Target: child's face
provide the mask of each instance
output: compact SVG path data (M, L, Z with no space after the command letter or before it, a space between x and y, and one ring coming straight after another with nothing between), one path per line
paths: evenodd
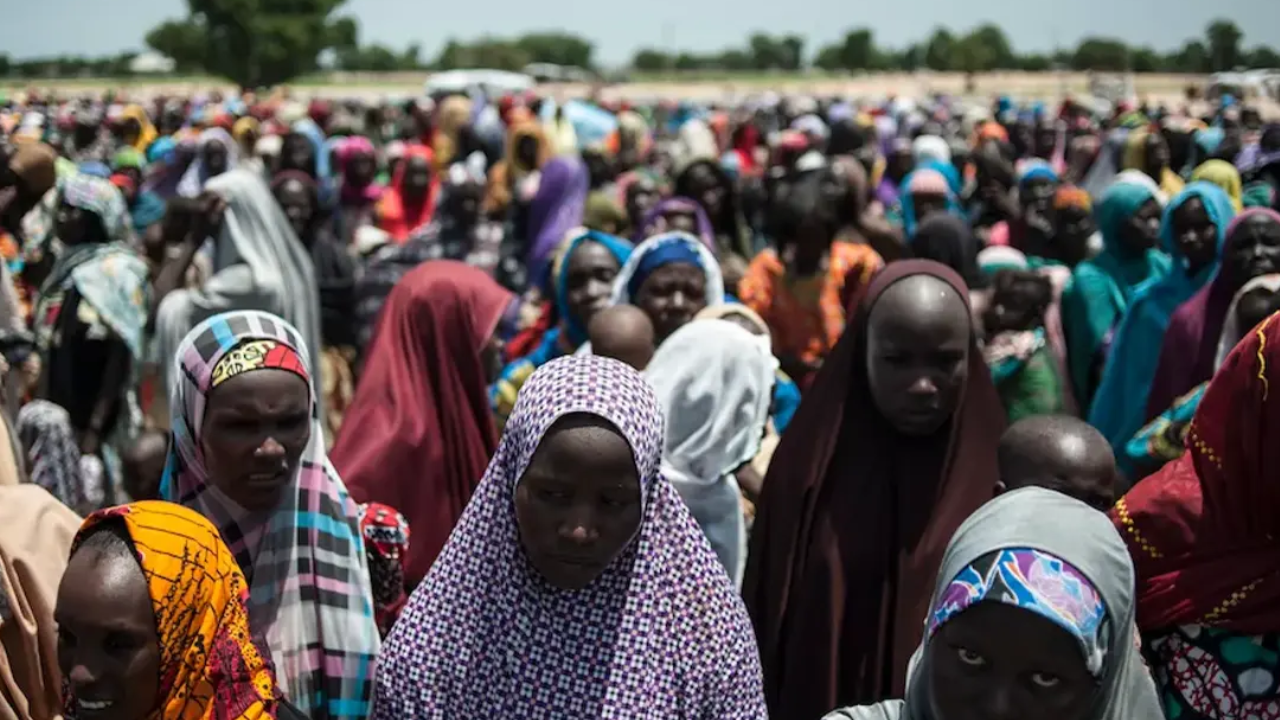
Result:
M984 324L989 334L993 335L1000 332L1029 330L1041 325L1044 308L1044 278L1026 273L1027 277L1017 276L998 278L992 300L984 318Z

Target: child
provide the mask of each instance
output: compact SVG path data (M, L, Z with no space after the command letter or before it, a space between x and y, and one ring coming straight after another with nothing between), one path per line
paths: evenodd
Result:
M609 307L596 313L588 324L588 336L592 354L616 359L626 363L639 371L643 371L650 361L655 351L655 333L653 325L646 313L634 305L627 304Z
M995 276L989 305L984 314L983 321L987 337L984 355L1011 424L1034 415L1063 413L1066 409L1063 379L1046 338L1044 316L1053 299L1053 289L1049 279L1036 272L1010 269L998 271Z
M1116 498L1117 469L1111 447L1101 433L1080 419L1063 415L1041 415L1016 422L1006 430L998 446L998 460L1000 479L997 485L997 494L1031 486L1037 486L1063 493L1104 512L1110 509Z

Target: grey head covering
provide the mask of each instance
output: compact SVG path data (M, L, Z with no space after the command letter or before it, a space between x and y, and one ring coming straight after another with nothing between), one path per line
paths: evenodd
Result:
M1072 498L1050 490L1032 487L1010 492L990 501L966 520L949 543L937 580L930 611L931 617L941 595L961 571L985 555L1005 548L1025 548L1042 551L1064 560L1084 574L1102 598L1113 627L1106 651L1099 700L1088 717L1092 720L1162 720L1163 716L1155 689L1136 644L1134 588L1135 574L1128 550L1107 516ZM905 699L834 711L823 720L938 720L931 709L927 679L927 636L912 659Z

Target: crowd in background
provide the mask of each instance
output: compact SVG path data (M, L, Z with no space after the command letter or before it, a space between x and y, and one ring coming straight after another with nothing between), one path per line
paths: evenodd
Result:
M721 104L576 100L473 90L403 102L300 100L285 92L137 98L28 91L0 99L0 553L0 716L19 718L686 718L999 718L1225 720L1280 718L1280 501L1272 488L1270 379L1280 379L1280 127L1229 96L1212 104L1039 102L761 95Z

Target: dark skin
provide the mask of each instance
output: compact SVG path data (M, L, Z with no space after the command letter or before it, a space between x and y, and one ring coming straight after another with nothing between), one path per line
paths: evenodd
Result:
M566 263L565 280L565 291L569 311L584 327L588 325L595 314L608 306L613 282L620 268L616 257L601 244L590 240L584 240L576 247Z
M168 438L166 433L156 430L145 430L125 450L121 456L124 489L133 500L159 499L159 489L167 456Z
M403 180L402 191L404 198L410 202L419 202L425 199L431 180L431 169L427 160L419 156L414 156L407 159Z
M516 144L515 155L517 162L525 168L536 169L538 164L540 145L538 139L531 135L525 135L519 137Z
M300 239L304 239L310 236L309 230L315 211L311 193L303 183L295 179L290 179L281 184L275 191L275 197L288 218L291 225Z
M159 698L160 646L154 612L145 577L137 561L126 554L109 552L93 547L81 547L71 557L59 589L55 617L58 628L58 663L75 703L76 717L88 720L142 720L154 710Z
M1034 329L1042 324L1043 313L1051 302L1052 290L1048 279L1034 272L1003 270L996 275L991 303L984 315L983 322L989 337L1004 331L1020 331Z
M1110 445L1098 431L1079 419L1066 416L1036 416L1021 420L1005 431L998 447L1000 479L995 486L997 494L1026 487L1042 487L1062 493L1081 501L1102 512L1109 511L1115 502L1119 475Z
M1139 255L1156 246L1158 242L1161 216L1161 208L1153 198L1144 203L1131 217L1122 224L1120 232L1121 249L1132 255Z
M208 398L200 441L211 483L244 508L254 511L275 509L291 485L302 453L311 437L311 399L308 383L294 373L277 369L259 369L233 376L212 390Z
M344 169L344 176L356 186L363 186L372 182L376 173L376 162L373 156L366 153L361 153L350 158Z
M131 146L135 144L141 135L141 126L137 119L132 117L124 119L120 126L120 132L122 141L127 145Z
M894 184L899 184L914 168L914 159L910 147L892 150L888 156L885 174Z
M652 182L646 179L640 179L628 186L626 193L626 210L632 227L639 227L648 211L655 205L658 199L658 193Z
M1045 159L1049 159L1056 148L1057 140L1057 130L1051 125L1045 124L1041 124L1036 131L1035 145L1036 149L1036 156Z
M227 171L229 162L228 151L226 147L220 143L211 141L204 144L202 152L205 166L208 171L210 176L217 176Z
M605 308L594 315L587 328L593 354L619 360L642 372L652 359L655 349L654 333L651 321L643 311L632 305L623 304Z
M1069 633L1041 615L996 601L983 601L955 616L939 629L927 646L928 689L935 716L955 720L1015 720L1034 717L1044 720L1083 720L1088 717L1100 688L1090 673L1077 643Z
M1227 243L1227 251L1224 258L1225 271L1240 285L1255 277L1271 273L1280 272L1280 224L1273 219L1264 215L1255 215L1247 218L1236 227Z
M945 213L947 209L947 201L946 197L942 195L924 194L912 194L912 205L916 222L920 223L933 214Z
M1164 171L1169 166L1171 153L1167 143L1162 135L1158 133L1150 133L1145 142L1145 164L1142 170L1153 179L1159 182Z
M928 275L915 275L899 280L883 292L870 312L867 331L867 377L873 399L880 413L896 431L904 435L917 437L933 435L951 418L959 404L961 393L968 376L968 357L972 324L965 301L945 282Z
M1217 229L1210 217L1204 204L1200 198L1192 197L1176 208L1172 215L1172 232L1187 275L1194 275L1213 262L1217 254Z
M1035 178L1022 184L1019 195L1024 211L1032 210L1043 216L1047 216L1050 212L1054 195L1058 185L1048 178Z
M658 345L676 330L691 321L696 314L706 307L706 276L702 269L691 264L678 262L668 264L653 271L640 287L635 298L635 304L645 311L653 323Z
M188 207L171 202L164 221L166 235L164 239L164 245L173 244L181 246L177 257L163 266L157 275L153 287L153 298L148 318L148 328L154 328L156 311L167 294L183 285L187 272L197 253L208 237L216 238L220 231L227 204L224 199L214 193L206 193ZM176 216L170 216L176 207L185 208Z
M1058 210L1054 213L1055 231L1054 240L1051 244L1058 259L1070 267L1073 267L1088 257L1088 241L1096 227L1091 213L1080 207L1070 207Z
M612 424L596 415L572 414L559 419L542 438L515 490L515 510L521 544L531 565L552 587L572 591L587 587L619 556L639 531L642 515L640 479L630 444Z
M784 243L780 249L780 257L791 276L801 278L810 278L821 270L832 246L834 235L820 218L807 218L798 227L794 238L789 242Z
M689 187L693 193L692 197L699 202L710 218L718 218L723 210L727 191L713 171L703 163L690 169Z
M280 170L297 170L309 173L313 170L315 155L314 148L304 135L285 135L280 155Z
M674 210L663 213L660 219L664 224L654 229L653 232L676 231L694 234L698 234L697 220L695 215L691 212L680 210Z

